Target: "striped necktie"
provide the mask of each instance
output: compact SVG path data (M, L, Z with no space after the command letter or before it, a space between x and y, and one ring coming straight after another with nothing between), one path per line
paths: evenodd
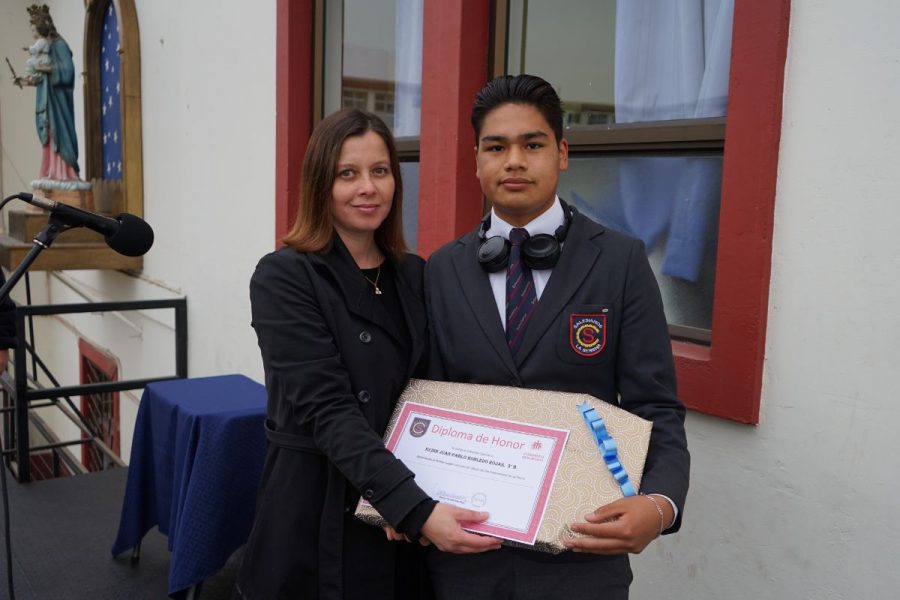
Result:
M507 293L506 298L507 310L506 317L506 337L512 355L516 356L524 337L524 332L530 317L537 304L537 298L531 271L522 261L521 244L530 236L524 228L515 228L510 231L509 239L511 246L507 274L506 289Z

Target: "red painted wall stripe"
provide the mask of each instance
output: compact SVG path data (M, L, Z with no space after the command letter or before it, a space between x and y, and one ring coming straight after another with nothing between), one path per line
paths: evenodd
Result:
M277 0L276 13L276 59L275 198L275 247L280 246L280 241L293 223L299 202L299 181L303 156L311 131L312 113L314 20L314 0Z
M480 185L476 177L473 134L469 122L469 115L474 96L487 80L490 12L490 0L442 0L425 2L423 24L424 29L420 158L419 221L418 252L425 257L442 245L473 227L482 215L483 199Z

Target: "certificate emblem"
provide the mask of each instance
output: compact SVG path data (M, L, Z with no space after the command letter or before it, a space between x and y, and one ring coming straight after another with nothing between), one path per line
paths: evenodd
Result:
M422 437L426 433L431 422L431 420L420 417L414 417L410 425L409 432L411 436L417 438Z
M606 340L606 314L570 314L570 345L576 354L587 357L597 355L603 350Z

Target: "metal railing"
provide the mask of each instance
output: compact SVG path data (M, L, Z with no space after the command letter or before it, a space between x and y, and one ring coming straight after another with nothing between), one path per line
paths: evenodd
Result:
M15 309L17 339L12 380L4 374L0 380L3 396L3 405L0 409L3 419L2 457L19 482L31 481L31 453L49 450L53 453L54 468L62 461L73 471L83 470L80 464L64 451L68 447L86 444L92 444L115 464L124 466L123 462L99 437L71 398L75 396L136 389L142 388L149 383L187 377L187 307L185 298L178 299L19 306ZM32 319L36 316L142 310L173 309L175 313L175 375L77 385L64 386L59 383L35 350ZM55 406L81 430L83 438L60 441L33 409ZM29 423L49 442L36 446L30 446ZM54 386L46 387L39 383L38 370ZM33 368L30 376L27 371L29 361ZM26 332L31 332L31 344L26 338Z

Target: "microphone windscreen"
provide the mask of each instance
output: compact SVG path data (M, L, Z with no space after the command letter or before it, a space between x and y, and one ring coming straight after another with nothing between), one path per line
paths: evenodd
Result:
M154 234L152 229L148 223L136 216L128 213L122 213L113 218L121 224L116 232L104 239L110 248L123 255L135 257L143 255L153 246Z

